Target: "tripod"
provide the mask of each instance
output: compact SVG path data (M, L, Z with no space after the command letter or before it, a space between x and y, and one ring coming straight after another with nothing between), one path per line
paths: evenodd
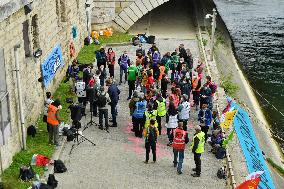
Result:
M94 126L92 125L98 126L98 124L93 121L93 107L94 99L94 95L92 92L89 96L90 108L91 116L91 120L84 126L83 131L87 129L91 126Z
M76 129L75 133L74 144L73 144L69 153L70 156L72 152L75 147L75 145L78 146L85 141L89 142L90 143L94 146L96 146L96 144L86 137L82 135L84 134L80 133L79 132L79 128L81 124L78 120L78 122L74 122L75 129ZM79 137L80 135L80 139Z

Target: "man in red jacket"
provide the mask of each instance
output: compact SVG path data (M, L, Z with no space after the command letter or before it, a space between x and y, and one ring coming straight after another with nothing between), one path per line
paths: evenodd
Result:
M183 130L183 122L179 122L178 125L178 127L174 130L172 134L173 140L173 144L172 144L174 155L174 159L173 164L174 162L174 167L177 167L177 172L178 174L182 174L182 167L184 156L185 145L189 142L188 134L187 132ZM177 159L177 158L179 158L178 162Z

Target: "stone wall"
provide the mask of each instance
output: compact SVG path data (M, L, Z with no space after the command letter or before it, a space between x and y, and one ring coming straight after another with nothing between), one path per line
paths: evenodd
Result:
M24 115L26 121L25 126L35 123L40 113L43 109L43 105L44 95L46 91L54 92L65 74L68 63L72 61L70 54L70 41L74 42L76 53L80 50L83 45L83 40L87 33L85 1L77 0L55 0L51 1L41 0L34 0L32 4L33 9L27 16L23 7L19 7L17 11L10 13L6 11L4 20L0 20L0 40L1 42L0 49L4 49L4 56L7 88L10 98L10 107L12 134L5 145L0 147L2 158L2 168L7 168L11 162L14 154L21 149L21 135L16 78L15 68L14 47L16 44L20 44L19 54L20 70L21 78ZM46 58L57 44L61 45L65 65L61 71L57 72L56 76L46 90L38 80L41 76L41 71L40 67ZM28 34L30 43L31 54L40 47L43 53L41 57L36 59L33 56L27 57L25 55L23 33L23 24L26 20L29 24ZM76 25L78 33L77 38L73 39L71 28ZM0 9L6 5L2 6Z
M118 30L126 31L140 18L146 14L150 11L166 2L170 0L94 0L94 7L92 11L92 29L96 30L97 29L102 29L111 26Z

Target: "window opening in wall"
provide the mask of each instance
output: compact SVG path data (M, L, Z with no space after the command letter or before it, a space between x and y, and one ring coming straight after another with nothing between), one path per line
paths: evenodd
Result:
M26 57L30 57L31 55L30 43L29 34L29 24L27 19L26 21L24 21L22 25L23 25L23 32L22 30L23 34L24 46L25 55Z
M4 50L2 49L0 49L0 146L5 145L9 136L11 135L11 131L10 116L9 101L9 97L6 86L6 77L4 59Z
M39 42L39 35L38 20L38 16L37 14L33 16L32 19L32 35L33 47L35 50L39 48L40 47Z

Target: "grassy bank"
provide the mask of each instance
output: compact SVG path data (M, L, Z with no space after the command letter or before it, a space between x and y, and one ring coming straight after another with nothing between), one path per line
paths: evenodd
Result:
M133 36L128 34L129 33L124 33L114 32L113 36L112 37L108 37L102 36L99 37L100 45L96 45L92 44L87 46L84 46L81 50L77 58L80 64L90 64L94 62L95 60L95 51L99 49L102 46L109 43L118 43L129 42L130 40Z
M46 156L50 158L53 154L56 147L48 145L48 134L46 128L46 123L44 123L42 119L42 115L41 114L35 124L37 127L37 133L34 139L28 135L27 140L27 149L19 152L13 157L13 161L9 168L5 170L2 176L2 180L4 184L4 189L25 189L31 186L31 182L23 182L18 179L19 174L19 170L22 165L28 165L31 161L33 154L41 154ZM100 37L101 45L96 45L92 44L88 46L84 46L78 55L78 59L80 63L89 64L93 62L95 58L95 50L99 49L103 45L109 43L117 43L128 42L132 36L122 33L114 33L113 37ZM66 83L62 82L61 83L56 91L53 96L54 100L55 99L59 98L63 108L60 112L60 116L63 122L69 123L70 118L70 114L68 110L69 105L66 101L66 98L71 98L75 99L75 94L71 91L72 85L71 81ZM44 171L42 167L33 166L34 171L38 174L42 175Z

